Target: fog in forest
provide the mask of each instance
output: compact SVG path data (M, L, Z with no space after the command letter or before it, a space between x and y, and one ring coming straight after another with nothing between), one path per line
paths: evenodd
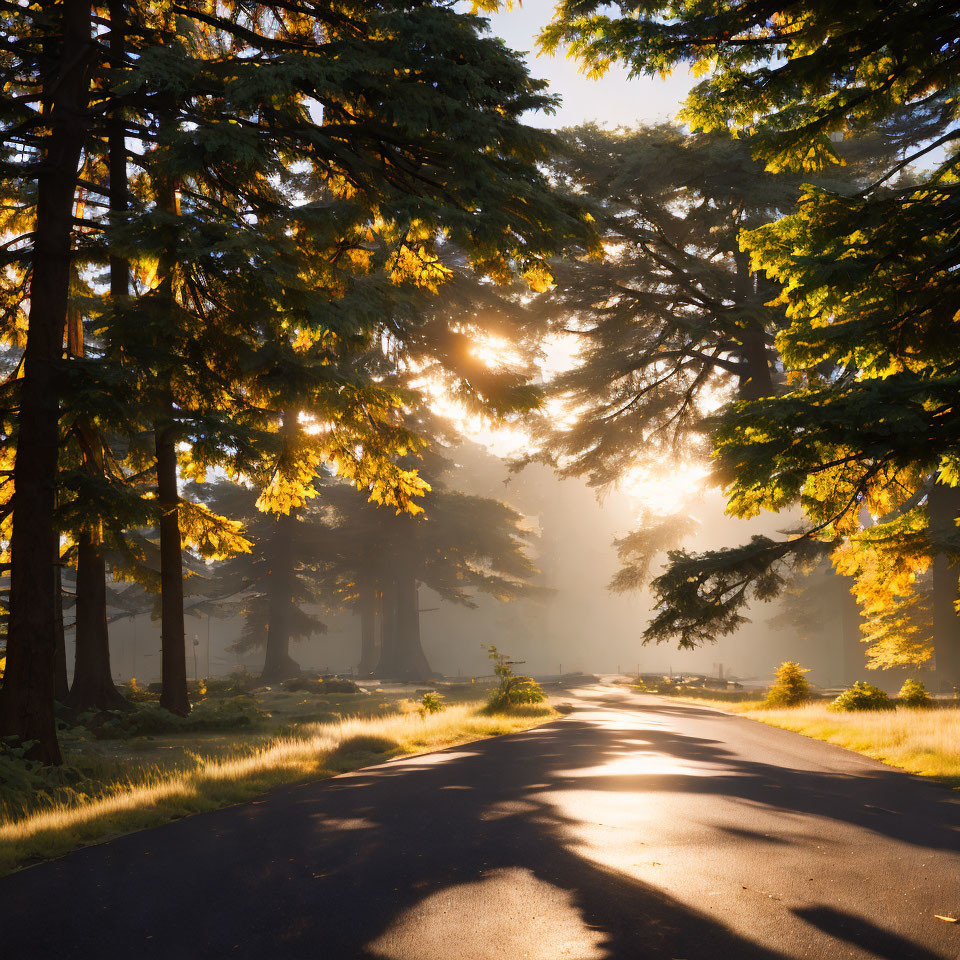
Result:
M782 659L798 656L811 670L811 680L833 686L843 680L842 649L836 638L838 598L822 591L807 598L825 625L815 632L789 623L779 601L752 604L748 622L733 634L696 650L680 650L674 644L644 645L641 636L650 616L651 602L647 591L617 595L607 587L618 566L613 540L633 529L641 499L616 489L598 494L578 478L559 479L550 468L535 464L518 471L470 441L444 453L457 464L451 479L463 492L504 501L524 516L524 527L532 532L527 548L539 573L534 584L543 591L537 598L502 601L479 595L475 609L443 601L429 588L419 588L423 648L433 669L447 677L487 675L490 671L487 647L494 643L532 674L637 672L716 675L721 664L725 676L768 679ZM242 631L242 617L209 617L202 615L186 617L188 674L213 677L240 668L256 674L262 666L262 648L240 654L230 649ZM328 630L292 644L291 654L304 669L343 674L355 673L360 655L360 620L353 613L315 608ZM110 625L111 657L116 677L152 682L160 677L159 622L141 614L135 618L119 616ZM719 493L701 493L683 504L698 521L698 532L683 543L690 549L709 549L748 539L752 533L773 533L790 525L789 519L766 516L750 522L725 517ZM66 637L72 648L72 631Z

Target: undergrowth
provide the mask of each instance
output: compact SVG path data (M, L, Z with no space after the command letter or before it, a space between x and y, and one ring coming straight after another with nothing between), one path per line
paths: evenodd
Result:
M502 713L484 713L478 703L458 704L434 713L415 710L376 717L348 718L331 723L301 724L292 731L260 741L236 742L231 749L189 755L173 767L85 758L86 767L42 768L23 759L23 745L7 741L0 755L0 787L10 799L0 810L0 873L120 833L160 824L186 815L245 800L275 785L332 775L400 755L432 750L529 728L557 715L547 703L527 705Z

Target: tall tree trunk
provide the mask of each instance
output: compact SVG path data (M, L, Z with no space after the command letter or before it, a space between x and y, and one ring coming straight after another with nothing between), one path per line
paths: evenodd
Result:
M76 710L97 709L130 709L130 703L116 690L111 671L106 586L106 566L102 552L102 525L98 523L81 532L78 542L76 590L76 654L73 684L68 699L68 704ZM116 107L111 114L109 138L109 198L111 211L125 211L127 193L125 143L121 108ZM85 471L96 477L104 476L103 442L94 424L82 417L78 420L77 431ZM123 2L110 0L110 65L115 71L122 66L124 47ZM110 256L110 295L113 302L127 294L127 264L123 259ZM85 357L84 333L80 316L68 318L68 354L78 358Z
M269 547L268 614L265 660L261 679L273 681L286 679L300 674L300 667L289 654L291 624L290 615L294 603L295 579L294 541L297 522L296 511L292 509L288 514L278 514Z
M379 655L374 675L379 678L392 678L394 669L399 658L397 651L398 643L398 621L397 612L398 586L395 577L389 574L381 579L380 606L380 621L381 639Z
M179 493L177 479L176 435L173 420L174 413L171 404L164 422L155 424L155 438L160 540L162 687L160 705L175 714L186 715L190 708L186 674L182 553L179 519Z
M359 594L358 600L361 631L361 655L357 672L362 676L369 676L377 665L376 636L376 581L366 573L361 573L358 586Z
M109 203L112 220L119 221L128 206L127 164L125 134L125 121L122 107L116 106L110 115L108 139L109 159ZM125 45L125 0L110 0L110 63L112 70L118 71L124 67ZM125 258L111 254L109 261L110 273L110 295L114 305L129 294L129 266Z
M958 569L956 556L940 551L933 559L932 567L933 615L933 640L937 686L940 692L950 692L955 684L960 683L960 623L955 606L958 596ZM957 535L956 521L960 513L960 489L935 483L930 492L927 504L931 535Z
M88 522L78 535L77 546L75 661L73 684L66 702L77 711L89 709L127 709L130 705L115 688L111 672L105 583L106 567L102 554L102 524L98 518ZM84 415L77 418L74 432L78 441L83 469L94 478L102 478L104 474L103 443L97 428ZM67 351L69 357L81 359L85 356L84 334L81 317L76 310L68 310Z
M90 709L129 709L130 703L116 690L111 673L106 607L105 564L100 548L100 538L95 530L82 530L78 541L76 620L76 656L73 682L67 702L69 706L79 711Z
M748 328L741 333L742 359L746 369L745 375L741 377L738 390L738 398L744 400L755 400L770 396L774 393L774 385L771 371L765 331L760 328Z
M427 681L437 676L430 667L422 647L420 632L419 594L415 575L404 570L392 580L389 600L393 607L392 628L388 633L386 615L385 620L384 640L376 676L405 681ZM385 600L389 596L385 590Z
M55 640L54 685L54 696L57 701L64 703L69 693L63 607L62 570L60 554L58 549L54 568Z
M56 635L53 560L58 540L54 520L57 474L59 402L57 368L62 356L69 287L73 210L79 163L88 126L87 112L90 90L90 68L95 50L91 37L91 4L67 1L58 5L63 39L51 72L42 78L44 106L49 122L37 183L37 200L30 282L30 312L20 396L18 440L14 472L15 506L12 523L10 612L5 680L0 698L0 733L34 741L31 756L49 763L61 763L53 706Z
M767 333L763 327L754 325L744 328L738 336L741 345L740 360L743 366L743 373L739 376L738 397L742 400L754 400L769 396L775 392L770 362L770 356L766 339ZM738 251L735 255L736 274L735 285L738 300L742 303L748 302L754 295L754 279L750 272L748 255Z

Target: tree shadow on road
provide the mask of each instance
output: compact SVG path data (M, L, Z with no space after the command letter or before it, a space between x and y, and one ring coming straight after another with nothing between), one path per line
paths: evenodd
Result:
M944 821L933 800L924 796L926 822L907 824L864 807L883 790L883 776L847 777L741 761L714 739L681 735L659 726L629 729L573 718L522 734L358 772L337 779L275 790L259 801L192 818L83 851L0 882L4 944L9 957L103 958L105 943L120 943L133 955L149 957L248 957L263 960L347 960L366 958L444 960L524 956L510 942L508 927L524 923L524 889L484 912L484 904L467 902L493 884L529 879L540 902L529 903L531 938L537 929L534 913L554 910L571 933L563 949L530 940L526 955L537 960L611 958L627 960L780 960L804 956L746 938L716 917L690 907L658 888L585 857L575 836L580 822L549 801L553 791L697 792L804 813L824 814L911 843L944 847ZM646 753L704 767L711 775L651 774L604 776L588 772L625 756ZM798 917L835 938L889 949L881 929L868 941L867 922L841 914L794 911ZM406 920L423 925L424 903L431 903L449 945L436 957L436 929L421 942ZM873 954L927 960L937 955L918 947L912 952ZM57 927L47 924L50 900L59 902Z

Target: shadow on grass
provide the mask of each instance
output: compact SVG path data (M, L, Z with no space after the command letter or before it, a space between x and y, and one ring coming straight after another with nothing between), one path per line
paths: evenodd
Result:
M857 903L858 916L840 906L799 908L767 899L743 900L743 911L759 911L756 938L737 933L722 917L691 906L657 886L585 856L582 831L600 801L657 802L663 821L651 829L670 829L680 794L710 810L722 800L744 817L809 815L810 840L791 834L790 846L819 843L815 832L839 826L868 846L888 838L933 857L938 850L960 848L955 806L941 801L942 789L881 770L855 775L744 759L716 735L718 714L680 707L687 719L713 721L679 731L669 728L670 710L644 704L645 721L632 729L572 717L501 740L476 743L315 783L279 788L259 800L90 848L0 881L4 946L11 957L101 958L106 943L133 945L142 957L223 956L278 960L416 960L436 957L477 960L499 956L634 960L797 960L854 944L878 957L929 960L950 955L884 928L884 903ZM761 872L771 861L771 838L750 823L728 838L744 864ZM393 748L389 739L359 737L343 747L382 755ZM650 772L614 773L623 759L652 758ZM790 924L805 946L786 946L779 927ZM582 809L557 800L585 796ZM58 903L57 924L49 923L50 903ZM905 796L911 815L901 816Z

